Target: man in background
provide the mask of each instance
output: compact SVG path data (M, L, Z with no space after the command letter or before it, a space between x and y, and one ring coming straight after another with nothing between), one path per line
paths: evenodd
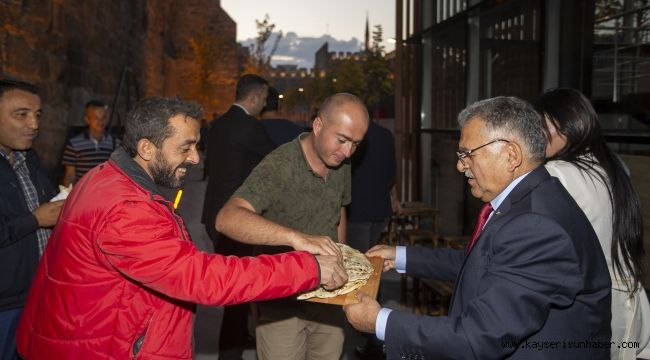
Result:
M202 221L217 253L224 255L247 256L253 255L253 246L235 241L215 230L215 219L218 212L234 192L243 182L253 169L275 146L257 117L266 103L268 91L268 82L260 76L249 74L244 76L237 82L235 103L224 114L213 121L208 132L206 165L208 170L208 180L202 217ZM219 344L220 359L225 360L235 359L239 360L244 349L245 341L248 336L248 324L249 304L225 306Z
M352 201L348 208L348 244L364 253L373 246L378 243L380 235L386 226L392 214L400 212L401 208L395 187L396 165L394 138L390 131L372 120L365 137L351 160L352 168Z
M45 249L51 228L56 222L64 201L48 202L56 193L37 154L31 149L33 140L37 137L41 112L41 101L35 86L23 82L8 80L0 80L0 200L0 270L0 357L9 360L17 358L15 333L18 322L41 255Z
M114 150L120 143L119 139L114 139L111 135L106 133L106 128L108 120L108 106L102 102L96 100L92 100L85 104L85 115L84 120L88 125L88 129L82 133L71 138L67 144L63 156L62 163L65 169L63 183L66 186L77 182L83 175L96 166L106 161Z
M262 111L261 114L262 123L266 129L270 137L276 146L284 144L296 138L301 133L305 130L302 127L294 122L284 118L280 115L279 108L279 93L274 87L269 87L268 95L266 105Z
M348 245L364 253L379 242L381 232L385 229L392 214L401 212L401 206L395 186L396 170L395 144L392 133L387 129L371 120L367 132L356 153L351 157L352 171L352 201L348 207L347 238ZM355 352L358 357L364 360L374 360L381 359L383 355L383 345L373 336L366 335L367 340L364 346L355 347Z

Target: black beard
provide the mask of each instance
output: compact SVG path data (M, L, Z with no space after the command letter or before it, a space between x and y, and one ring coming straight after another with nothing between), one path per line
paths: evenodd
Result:
M161 154L156 154L155 160L150 169L154 183L159 186L170 188L178 188L183 187L187 173L191 164L185 162L173 169ZM180 167L186 168L186 174L179 178L176 177L175 173L177 169L182 168Z

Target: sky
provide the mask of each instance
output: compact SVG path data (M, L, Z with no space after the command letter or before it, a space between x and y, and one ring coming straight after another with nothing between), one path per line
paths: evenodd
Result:
M369 19L371 35L375 24L381 24L383 28L384 45L389 52L395 47L384 40L395 36L395 0L221 0L221 6L237 24L237 41L243 41L257 36L255 19L262 20L267 13L272 23L276 24L275 30L281 30L285 33L294 32L301 37L319 37L324 34L339 40L349 40L355 36L360 42L364 41L366 13Z
M282 37L278 43L277 49L271 59L271 65L276 66L282 64L289 64L296 65L300 68L312 69L315 59L315 54L320 47L327 42L329 51L344 52L356 52L363 46L356 37L349 40L341 40L335 39L327 35L323 35L319 37L301 37L294 32L286 32ZM255 44L254 38L239 42L244 46L249 47ZM267 49L269 52L275 41L277 32L269 39Z

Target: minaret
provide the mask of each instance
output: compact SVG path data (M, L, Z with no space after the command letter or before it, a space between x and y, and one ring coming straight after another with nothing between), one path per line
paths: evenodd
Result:
M369 52L370 47L369 38L369 25L368 12L366 15L366 19L365 38L365 51L366 53Z

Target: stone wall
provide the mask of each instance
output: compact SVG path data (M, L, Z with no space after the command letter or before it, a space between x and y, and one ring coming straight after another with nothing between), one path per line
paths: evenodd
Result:
M112 105L124 68L128 69L120 96L115 107L114 125L120 126L125 114L136 100L145 96L179 96L201 102L206 109L206 117L210 119L213 112L223 113L233 100L238 72L236 33L236 24L221 8L218 0L141 0L119 1L85 0L2 0L0 4L0 77L10 77L34 83L40 87L44 110L40 128L40 135L34 145L54 179L60 173L59 162L70 127L83 125L83 106L89 99L98 99ZM201 44L201 40L208 52L191 44Z
M125 63L140 64L135 66L136 70L142 69L142 64L132 50L141 47L142 38L136 35L142 33L143 1L121 2L91 1L40 0L36 1L18 1L0 2L0 76L6 76L32 82L39 86L43 103L43 116L40 125L40 135L34 145L50 172L55 175L70 126L83 125L83 106L88 99L95 98L110 103L117 84L121 68Z
M161 94L167 96L179 96L202 103L205 109L205 117L211 120L213 112L224 113L234 100L236 80L240 77L237 57L236 24L220 6L218 1L208 0L174 1L152 0L147 3L150 25L148 29L145 54L147 66L145 71L146 95Z

